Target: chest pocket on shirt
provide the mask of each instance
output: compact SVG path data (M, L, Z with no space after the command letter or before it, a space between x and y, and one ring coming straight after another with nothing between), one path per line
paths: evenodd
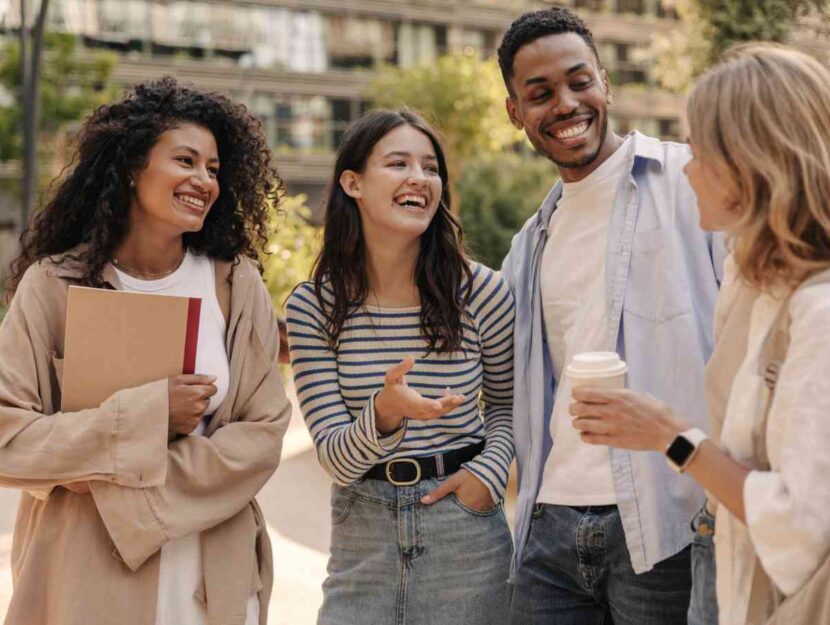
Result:
M657 322L662 322L690 311L689 298L683 276L677 274L682 268L676 256L679 252L676 248L674 232L667 229L654 229L636 233L633 242L624 305L625 310L645 319Z

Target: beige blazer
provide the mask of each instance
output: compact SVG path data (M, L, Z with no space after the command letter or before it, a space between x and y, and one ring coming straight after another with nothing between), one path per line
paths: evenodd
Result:
M210 421L205 437L186 437L167 444L168 403L166 379L116 393L96 409L59 413L65 312L68 286L81 277L80 263L66 257L40 262L27 270L0 330L0 486L23 489L15 529L11 556L14 588L5 625L154 625L160 548L168 540L201 531L204 579L200 600L206 601L210 625L244 624L247 600L252 592L259 592L261 624L265 625L272 580L271 551L263 518L254 497L277 467L291 410L277 369L279 336L269 297L254 263L242 257L235 265L217 262L217 274L230 275L230 310L226 342L231 372L229 393ZM91 494L79 495L59 487L63 483L90 480ZM104 279L116 289L120 286L112 266L105 267ZM43 501L24 492L52 489Z
M723 278L714 314L714 348L705 370L705 387L710 417L710 436L715 443L719 442L731 388L738 370L746 355L749 326L752 308L759 295L759 291L742 281L739 276L733 258L730 254L725 261Z

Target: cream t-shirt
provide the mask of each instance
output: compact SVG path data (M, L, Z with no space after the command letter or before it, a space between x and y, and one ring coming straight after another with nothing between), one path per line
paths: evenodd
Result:
M140 280L116 269L124 290L156 294L202 298L195 369L196 374L216 375L217 393L211 398L203 420L190 436L200 436L204 434L207 417L213 414L227 394L230 380L229 360L225 346L226 324L216 296L214 263L209 257L192 253L188 250L181 265L173 274L158 280ZM202 558L199 533L171 539L161 547L159 582L155 625L208 625L206 605L198 598L203 579ZM256 625L259 621L259 605L257 595L249 597L245 625Z
M606 268L608 233L617 189L629 169L629 156L631 143L629 139L597 169L580 182L564 184L562 195L551 218L546 245L543 251L540 279L542 304L547 341L555 375L558 382L550 426L553 440L553 448L546 461L537 502L573 506L614 504L616 500L608 447L584 444L572 424L569 406L572 402L570 382L564 372L568 363L575 354L588 351L607 351L614 347L607 345L608 325L606 286Z

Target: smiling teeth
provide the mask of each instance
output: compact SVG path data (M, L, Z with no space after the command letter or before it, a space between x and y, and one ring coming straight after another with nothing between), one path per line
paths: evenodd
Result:
M424 207L426 204L426 199L420 196L414 195L406 195L396 199L397 204L405 204L409 202L418 204L419 206Z
M575 137L582 134L587 130L588 126L588 122L586 121L573 126L555 133L555 136L560 139L566 139Z
M200 199L189 196L179 195L178 199L195 207L200 208L204 208L205 204L205 201Z

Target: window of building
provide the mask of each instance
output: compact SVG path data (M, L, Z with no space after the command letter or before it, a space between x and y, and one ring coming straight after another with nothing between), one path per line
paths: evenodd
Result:
M406 22L398 25L397 40L397 51L396 55L398 63L401 67L411 67L431 63L446 49L446 30L442 34L434 25ZM439 41L439 36L443 36L443 41Z
M369 107L369 103L363 100L351 99L332 98L330 101L331 105L331 120L330 127L332 148L335 149L339 146L346 129L352 122L360 117Z
M661 138L666 139L673 139L677 140L682 138L681 125L679 119L673 118L658 119L658 132Z
M329 131L331 116L330 105L326 98L319 96L306 97L302 96L298 96L278 100L275 105L276 146L287 147L302 150L332 150L331 139Z
M677 20L679 19L679 15L676 10L673 6L666 6L662 0L657 1L656 13L657 17L668 19Z
M613 131L620 135L627 135L634 127L633 120L625 117L618 117L612 114L609 117Z
M648 73L642 69L621 68L616 70L616 78L615 83L619 85L634 84L643 84L648 82Z
M476 54L480 56L484 56L485 44L485 35L482 31L470 29L464 29L457 31L457 40L455 43L458 49L462 51L466 54Z
M436 50L439 55L443 55L449 53L447 29L445 26L437 25L431 27L435 30L435 40Z
M605 0L574 0L573 6L577 9L584 9L592 11L600 11L604 10L605 6Z
M396 25L392 22L371 18L334 15L325 17L326 28L325 43L330 67L341 68L372 67L385 63L396 63Z
M614 44L616 60L621 63L625 63L629 62L629 52L630 46L627 44L616 43L618 44Z
M274 146L305 151L330 151L337 148L347 127L369 109L369 103L359 98L328 98L320 96L301 96L281 98L274 103L272 96L264 96L271 98L273 112L263 111L261 107L255 107L256 113L263 119L263 123L269 132L269 139Z
M643 14L645 11L645 0L616 0L616 10L620 13L628 13Z

